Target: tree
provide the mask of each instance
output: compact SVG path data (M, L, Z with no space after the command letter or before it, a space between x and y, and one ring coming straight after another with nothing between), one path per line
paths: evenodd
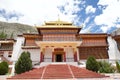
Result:
M12 32L10 36L11 39L14 38L14 32Z
M117 60L116 63L117 72L120 73L120 65Z
M6 75L4 74L8 73L9 67L8 68L8 63L4 61L0 63L0 75Z
M30 58L30 53L28 52L22 52L22 53L15 65L15 72L18 74L28 71L32 69L32 62Z
M91 70L95 72L97 72L99 68L98 62L96 61L95 57L91 56L89 56L86 63L86 69Z
M3 30L0 34L0 39L4 39L7 38L7 35Z
M30 52L27 51L27 53L30 59L31 55L30 57Z
M115 72L115 68L108 62L104 61L100 61L99 64L99 72L102 73L114 73Z

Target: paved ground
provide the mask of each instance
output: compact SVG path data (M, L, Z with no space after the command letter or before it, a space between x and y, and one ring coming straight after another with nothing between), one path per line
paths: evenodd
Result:
M92 79L94 78L90 79L92 78L88 79L89 78L85 79L87 78L81 79L47 79L50 80L120 80L120 76L116 77L112 77L108 78L96 78ZM0 80L6 80L6 77L8 76L0 76ZM46 79L41 79L44 80L48 80ZM26 80L25 78L24 80ZM31 78L30 80L32 80ZM34 80L35 80L35 79L34 78Z
M0 80L7 80L5 79L9 76L7 75L1 75L0 78Z
M95 79L91 78L78 79L61 79L64 80L120 80L120 73L115 73L111 74L104 74L107 76L111 76L108 78L93 78ZM1 75L0 78L0 80L7 80L5 79L10 76L7 75ZM60 79L48 79L51 80L62 80ZM25 78L25 80L26 80L26 79ZM31 80L32 80L32 79L31 78ZM42 80L43 80L43 79L42 78ZM45 80L46 80L46 79L45 78Z

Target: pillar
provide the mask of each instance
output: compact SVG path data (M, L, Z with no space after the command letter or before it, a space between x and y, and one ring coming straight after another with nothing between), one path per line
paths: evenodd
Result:
M77 52L75 50L74 55L74 62L77 62L78 61L77 56Z
M79 49L80 48L76 48L76 52L77 60L78 62L80 60Z
M52 62L54 62L54 52L52 52Z
M43 52L41 52L40 57L40 62L43 62L44 57Z
M66 54L65 51L63 57L64 55L64 62L66 62Z

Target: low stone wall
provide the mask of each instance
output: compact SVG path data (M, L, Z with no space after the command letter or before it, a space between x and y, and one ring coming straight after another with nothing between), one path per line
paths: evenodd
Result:
M0 80L7 80L5 79L9 76L7 75L0 75Z
M112 73L110 74L104 74L107 76L111 76L109 77L115 80L120 80L120 73Z

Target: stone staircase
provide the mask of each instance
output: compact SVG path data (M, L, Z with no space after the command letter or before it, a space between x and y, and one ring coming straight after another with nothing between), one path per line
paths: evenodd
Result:
M57 65L59 64L55 64L53 65L48 65L50 66L46 68L43 78L46 79L61 79L72 78L72 74L71 74L69 69L67 65L66 64L62 65L63 64ZM57 67L58 66L60 67Z
M106 78L106 76L104 75L102 75L98 73L90 71L84 68L77 67L72 65L66 64L49 64L49 65L42 67L31 70L24 73L13 76L12 77L7 79L7 80L11 80L15 79L13 80L23 79L21 80L25 79L23 80L28 79L45 79L45 80L49 79L53 80L54 79L58 79L56 80L61 79L69 79L67 80L71 79L75 80L76 79L83 79L92 78L90 79L97 78Z
M41 67L51 64L68 64L76 66L78 66L78 63L76 62L44 62L40 63L39 67Z

